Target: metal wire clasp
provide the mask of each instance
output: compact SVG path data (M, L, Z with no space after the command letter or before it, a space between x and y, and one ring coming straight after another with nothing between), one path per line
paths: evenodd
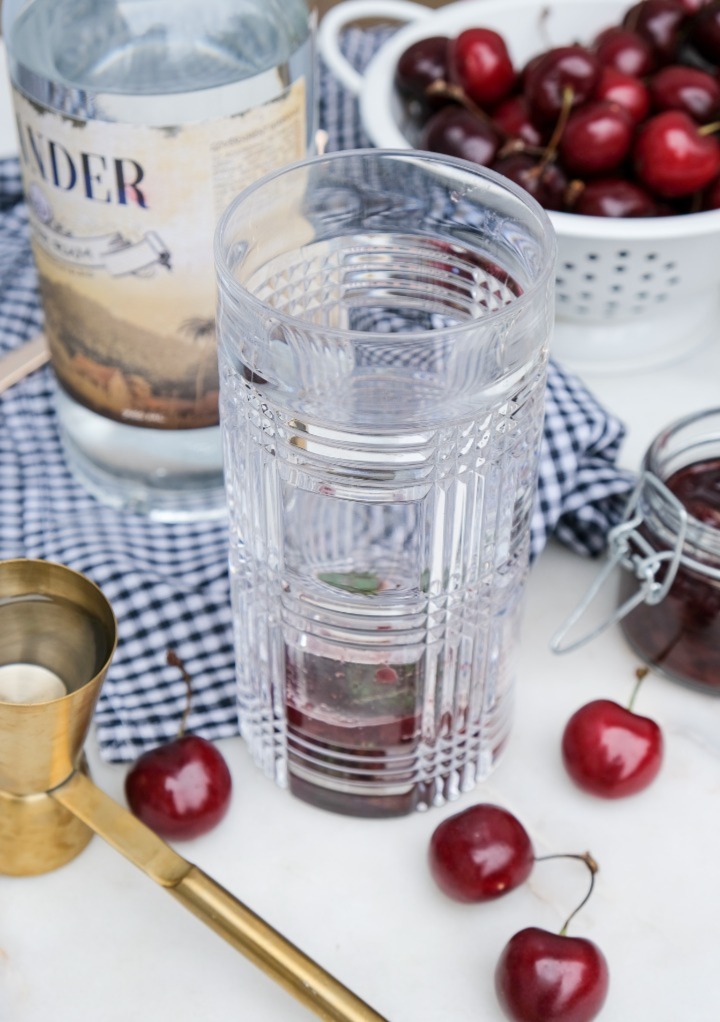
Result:
M574 650L590 641L621 619L642 602L652 605L658 604L668 593L681 561L688 520L687 511L666 486L652 473L644 472L629 499L622 521L608 533L609 552L607 561L580 602L551 639L550 646L553 652L562 653ZM588 632L569 642L565 641L569 632L583 616L617 565L632 572L639 581L638 589L611 614ZM643 515L638 510L640 496L645 487L656 490L664 500L670 503L678 517L678 529L673 549L657 551L638 530L643 521ZM668 565L663 580L659 582L657 575L662 565Z

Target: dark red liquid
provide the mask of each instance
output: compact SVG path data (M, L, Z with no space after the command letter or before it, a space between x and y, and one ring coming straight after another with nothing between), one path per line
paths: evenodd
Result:
M643 603L624 618L622 627L628 641L646 661L670 676L702 690L720 693L720 581L681 565L667 595L659 604L652 606ZM678 471L665 480L665 484L695 519L712 529L720 530L720 458L694 463ZM637 586L637 581L631 573L625 571L622 586L621 598L626 599ZM717 570L720 566L720 559L693 552L694 559Z
M720 458L694 463L673 474L665 484L693 517L710 527L720 530Z
M286 703L290 790L304 800L333 811L368 816L396 816L412 811L421 797L416 781L417 761L416 752L420 736L419 706L423 691L423 663L390 666L344 661L286 647Z

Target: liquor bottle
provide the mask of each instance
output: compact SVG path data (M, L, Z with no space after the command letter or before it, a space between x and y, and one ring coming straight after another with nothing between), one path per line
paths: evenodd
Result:
M223 514L222 451L219 434L213 247L214 225L232 197L264 173L308 155L313 150L316 124L314 18L303 0L4 0L3 26L16 114L20 159L56 390L58 421L68 464L89 490L106 503L166 520L183 520Z

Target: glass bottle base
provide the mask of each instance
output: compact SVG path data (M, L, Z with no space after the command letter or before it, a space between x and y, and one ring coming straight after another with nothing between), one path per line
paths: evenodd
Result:
M219 427L198 430L162 431L124 425L102 417L75 403L59 390L57 400L60 431L67 465L80 484L100 502L119 510L141 514L160 522L188 522L222 518L227 514Z

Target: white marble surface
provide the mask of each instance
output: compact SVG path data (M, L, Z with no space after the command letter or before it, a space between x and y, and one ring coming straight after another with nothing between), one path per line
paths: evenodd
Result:
M537 864L527 885L489 906L463 906L448 901L433 886L425 862L427 842L439 820L476 801L491 800L513 809L531 833L537 852L591 850L601 866L595 894L571 929L598 942L609 960L611 981L603 1022L716 1022L720 1012L720 983L717 966L720 829L720 700L694 693L654 675L644 685L636 708L662 724L667 745L665 766L651 789L626 801L604 802L578 792L564 774L558 749L563 725L574 709L595 696L628 701L637 663L615 628L577 652L560 657L549 652L549 638L592 580L598 566L553 545L539 560L531 575L518 673L516 721L507 753L491 779L452 805L397 820L367 821L335 816L304 805L263 778L253 767L240 740L220 742L232 770L235 788L230 814L214 833L178 848L394 1022L501 1022L492 984L494 965L504 943L515 931L531 924L557 930L587 888L584 866L567 861ZM267 1022L300 1022L314 1017L96 837L77 860L55 873L31 879L0 877L0 1021L5 1022L125 1022L129 1019L192 1022L229 1018ZM586 378L599 397L629 424L623 462L634 469L656 431L680 414L720 404L720 346L715 342L674 365L653 371ZM121 802L124 769L100 763L92 740L87 748L95 781ZM614 604L611 586L597 602L598 616Z
M527 885L489 906L463 906L448 901L434 887L424 861L429 835L442 818L475 801L492 800L511 808L528 827L538 852L591 850L601 866L595 894L572 927L601 945L611 967L610 995L600 1018L609 1022L716 1022L720 1001L717 961L720 829L716 816L720 791L720 702L652 675L644 685L636 709L657 719L666 734L666 761L659 777L648 791L624 801L604 802L578 792L564 774L559 755L560 733L570 713L587 700L602 696L628 701L637 663L615 628L577 652L557 657L547 647L553 632L593 578L598 566L551 546L532 571L518 673L516 722L507 753L491 780L452 805L397 820L367 821L340 817L306 806L258 775L239 740L220 743L233 771L235 791L230 814L213 834L177 847L394 1022L494 1022L501 1019L492 988L493 965L505 941L518 929L532 924L556 930L586 889L585 867L569 861L538 864ZM299 1022L312 1016L97 838L78 859L55 873L32 879L0 878L0 1019L13 1022L125 1022L129 1017L184 1022L231 1017L269 1022ZM595 377L587 381L604 401L625 418L630 427L623 460L633 468L656 431L678 414L719 403L720 347L714 344L676 365L642 375ZM101 764L91 741L89 750L95 781L121 801L124 769ZM599 599L598 615L613 605L612 586Z

